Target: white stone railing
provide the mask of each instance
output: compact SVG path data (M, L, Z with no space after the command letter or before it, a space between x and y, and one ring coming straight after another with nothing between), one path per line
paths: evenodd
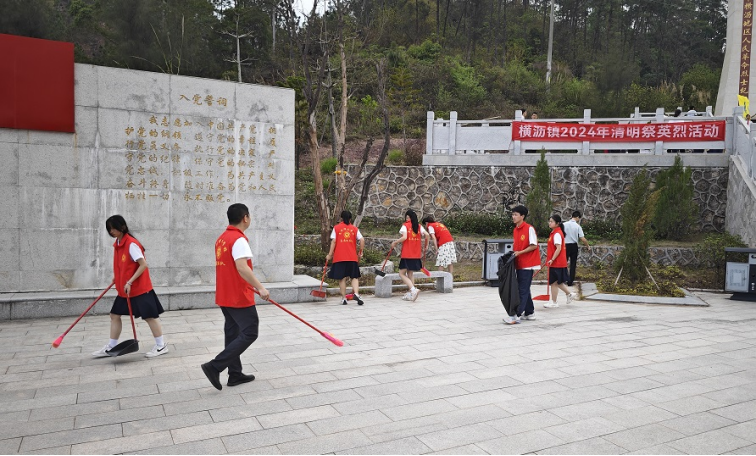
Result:
M533 166L541 150L546 149L550 164L559 165L594 165L637 166L649 165L663 166L671 164L674 159L674 153L686 153L685 164L692 166L727 166L728 156L733 150L733 134L738 116L726 117L714 117L709 106L706 111L693 116L670 117L665 115L663 108L659 108L655 113L642 113L637 109L632 116L625 118L591 118L591 111L587 108L582 119L522 119L522 111L517 111L514 119L459 120L455 111L451 111L449 120L435 118L435 112L429 111L427 115L426 151L423 160L423 165L480 166ZM525 141L513 139L512 122L525 121L537 123L612 124L678 122L691 122L703 120L726 120L725 141L692 141L688 142L670 141L631 142L567 141L562 142L531 140Z
M732 155L740 156L747 171L749 177L754 178L754 169L756 169L756 132L745 120L742 115L742 108L738 107L735 111L734 119Z

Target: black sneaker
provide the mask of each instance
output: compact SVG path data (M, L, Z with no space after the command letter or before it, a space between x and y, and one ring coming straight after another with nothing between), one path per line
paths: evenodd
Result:
M227 386L231 387L250 382L255 380L255 376L250 374L251 375L245 375L247 374L239 373L241 374L229 375Z
M222 386L219 378L220 374L210 363L206 363L201 365L201 367L206 376L213 386L218 390L222 390Z
M359 295L355 294L354 293L354 298L357 302L358 305L362 306L364 303L363 299L362 301Z
M347 305L348 303L346 299L342 299L342 303L340 304L344 305Z

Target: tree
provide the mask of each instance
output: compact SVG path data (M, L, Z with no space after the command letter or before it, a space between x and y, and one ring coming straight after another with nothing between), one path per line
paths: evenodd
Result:
M646 266L649 262L649 255L648 248L653 235L651 223L659 193L651 191L651 180L645 167L635 177L629 191L628 198L621 208L622 226L622 239L624 246L614 265L619 275L623 275L635 283L647 275Z
M659 172L656 179L656 187L659 194L653 217L654 232L658 238L664 239L681 240L690 232L698 218L700 209L693 199L694 195L692 176L692 169L688 167L684 168L681 157L677 154L673 166Z
M528 208L528 222L533 225L537 233L543 235L547 235L549 231L548 224L552 209L551 196L551 182L550 171L545 156L545 150L542 150L540 158L535 167L533 176L530 181L531 187L526 197L526 205Z

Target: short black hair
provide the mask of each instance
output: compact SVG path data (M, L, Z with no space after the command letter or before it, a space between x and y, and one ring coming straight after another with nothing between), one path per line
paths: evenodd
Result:
M244 217L250 214L247 206L241 203L235 203L228 207L227 213L228 221L230 225L237 225L243 221Z
M434 217L431 215L425 215L427 216L423 217L422 222L423 224L430 223L434 223L435 221Z
M572 212L572 217L575 218L575 217L580 218L582 217L582 215L580 211L575 210L575 211Z
M528 213L528 209L523 205L519 205L515 207L514 207L511 212L514 213L516 212L524 217L527 217Z

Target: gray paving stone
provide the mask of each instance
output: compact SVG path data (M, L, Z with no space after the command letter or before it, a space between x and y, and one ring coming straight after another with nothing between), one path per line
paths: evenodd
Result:
M330 454L360 446L369 445L372 441L359 430L352 430L326 435L312 437L285 443L279 444L278 447L283 454Z
M76 416L75 429L98 426L109 424L122 423L159 417L165 417L162 406L152 406L150 407L121 410L117 411L81 416Z
M115 399L107 401L83 404L76 404L53 407L48 407L31 410L29 421L44 420L69 417L82 416L91 414L112 412L119 410L119 401Z
M18 437L19 438L13 438L0 440L0 453L5 454L13 454L18 452L21 444L22 438Z
M122 436L121 426L116 424L96 427L49 433L38 435L25 436L22 442L20 451L25 452L56 447L64 445L74 445L79 443L94 442L109 439L118 438Z
M207 411L199 412L148 419L144 419L122 423L124 437L137 434L145 434L158 431L178 429L188 427L213 423L213 420Z
M524 432L486 441L476 443L475 444L490 454L521 454L537 452L549 448L565 444L562 440L542 430L536 430L529 432Z
M383 424L391 421L387 416L379 411L369 411L363 413L316 420L308 423L308 427L317 435L324 435L342 431L357 429Z
M578 455L597 454L623 454L625 450L599 437L595 437L584 440L576 441L562 445L555 446L542 450L537 451L537 454L574 454Z
M673 413L651 405L645 405L638 408L630 409L624 409L619 411L602 414L602 417L619 425L625 428L633 428L666 420L670 420L679 416Z
M661 422L665 426L689 436L695 435L729 426L737 423L737 422L709 412L704 412L672 419Z
M742 439L720 429L711 431L669 442L668 445L681 451L687 454L709 454L722 453L736 450L754 444L751 440Z
M379 409L383 407L393 407L407 404L408 401L396 394L390 394L385 396L381 396L355 400L347 402L337 403L331 404L340 414L345 415L365 412Z
M756 454L756 445L752 445L750 446L744 447L728 452L722 454L732 454L751 455Z
M727 432L736 436L752 442L756 442L756 420L749 421L729 426L722 428L723 431Z
M377 454L411 455L428 453L432 450L415 437L409 437L401 439L395 440L369 445L351 448L347 451L336 452L336 454L363 454L370 455ZM454 454L466 454L460 452Z
M288 425L304 423L341 416L331 405L324 405L310 408L305 408L263 415L258 415L257 419L262 427L266 429Z
M135 452L135 454L154 454L158 455L167 454L176 454L181 455L188 454L207 455L211 454L215 455L222 454L228 454L222 441L218 438L177 445L171 445L153 448Z
M686 454L666 444L662 444L654 446L645 448L637 451L626 453L632 455L636 454L639 455L667 455Z
M752 401L744 402L712 410L712 412L718 415L735 421L742 422L748 421L756 419L756 400Z
M443 455L483 455L488 454L478 446L473 444L457 447L456 447L440 451L428 453L426 454Z
M168 431L161 431L152 433L126 437L114 438L72 445L71 450L71 454L108 454L131 453L141 450L166 446L174 443Z
M623 448L628 451L634 451L680 439L684 437L682 433L675 431L660 424L650 424L633 428L604 436L603 438Z
M570 422L564 424L542 428L547 432L559 438L565 442L575 442L594 438L620 431L626 428L616 423L600 417L589 418Z
M681 416L707 411L725 406L724 405L714 400L701 396L694 396L667 402L657 403L657 407L661 408Z
M487 424L479 423L446 430L433 432L417 436L419 440L433 450L437 451L488 440L500 437L503 434Z
M173 443L180 444L193 441L202 440L233 435L262 429L262 427L256 418L248 418L244 419L216 423L202 424L170 430L173 439Z
M306 425L300 424L287 426L269 429L265 429L222 437L222 440L226 448L230 453L247 452L256 448L262 448L311 437L315 435Z
M551 426L566 423L566 420L548 411L539 411L520 415L514 416L488 422L488 424L507 436L523 432L541 429Z

